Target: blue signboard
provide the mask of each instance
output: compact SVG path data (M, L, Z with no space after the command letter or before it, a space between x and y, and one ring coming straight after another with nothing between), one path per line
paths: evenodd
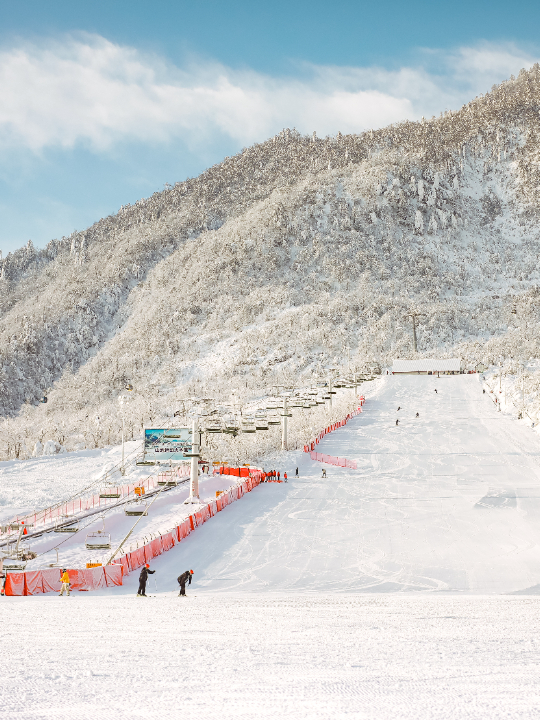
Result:
M192 449L192 430L189 428L174 428L170 429L145 429L145 438L144 445L145 461L166 462L170 460L176 461L185 459L185 453L190 453Z

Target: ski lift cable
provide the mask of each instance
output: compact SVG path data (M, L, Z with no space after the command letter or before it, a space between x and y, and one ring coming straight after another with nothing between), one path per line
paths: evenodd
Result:
M16 518L20 521L29 518L38 513L55 509L74 500L83 495L92 489L97 485L104 482L106 477L120 468L122 461L109 470L107 472L104 477L100 477L87 486L83 488L67 498L57 502L49 506L43 510L39 510L33 513L30 513L21 518ZM139 453L141 449L144 449L144 442L125 458L130 459L133 455ZM146 478L147 480L151 475Z
M141 515L136 521L132 527L129 532L121 542L118 547L105 564L106 565L110 565L116 556L118 554L133 532L135 528L144 516L145 515ZM151 506L165 489L165 485L156 495L148 506L147 511L149 511Z

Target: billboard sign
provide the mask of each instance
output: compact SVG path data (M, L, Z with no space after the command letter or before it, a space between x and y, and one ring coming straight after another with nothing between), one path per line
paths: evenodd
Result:
M190 453L192 449L192 432L191 428L184 428L160 429L153 429L145 428L145 434L144 447L145 461L164 462L185 460L185 453Z

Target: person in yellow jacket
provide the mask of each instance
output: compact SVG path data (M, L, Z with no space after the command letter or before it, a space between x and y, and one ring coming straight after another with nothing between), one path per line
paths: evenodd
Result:
M62 596L66 590L68 597L70 594L70 581L67 569L62 569L61 580L62 586L59 596Z

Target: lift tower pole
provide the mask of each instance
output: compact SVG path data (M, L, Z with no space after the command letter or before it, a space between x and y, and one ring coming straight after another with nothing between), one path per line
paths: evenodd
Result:
M406 317L412 319L413 331L413 349L414 353L417 353L417 346L416 323L416 319L424 315L423 313L411 312L407 313Z
M288 415L287 396L284 396L283 401L282 429L282 450L287 450L287 442L288 420Z

